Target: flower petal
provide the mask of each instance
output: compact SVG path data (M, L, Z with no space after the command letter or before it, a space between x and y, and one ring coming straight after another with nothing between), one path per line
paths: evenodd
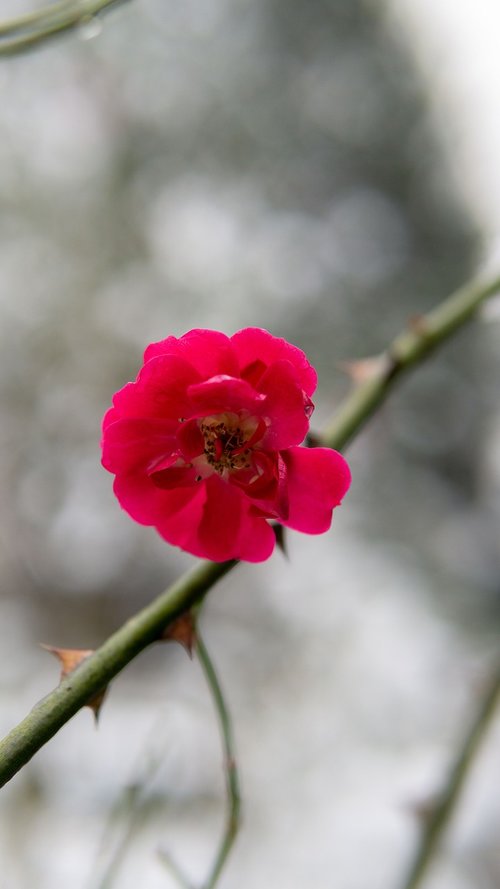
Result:
M276 361L283 360L289 361L295 369L300 386L310 397L315 390L317 383L317 375L303 351L281 338L275 337L265 330L258 328L246 328L234 334L231 339L235 351L238 357L241 376L256 385L257 383L256 376L261 365L270 366Z
M200 380L199 374L186 360L173 356L160 356L147 362L139 374L136 382L128 384L116 393L113 399L114 406L122 416L137 417L159 417L177 420L186 416L189 409L189 403L187 399L187 390L190 385Z
M273 553L276 541L274 530L266 520L258 516L251 508L248 512L244 511L241 529L239 547L239 558L243 560L255 563L261 562L267 560Z
M176 356L189 362L198 372L203 377L211 377L221 373L235 376L239 376L239 368L238 361L230 340L225 334L214 330L206 329L194 329L179 338L171 336L159 342L149 345L144 354L144 360L148 361L153 358L162 355Z
M112 473L127 473L141 469L147 472L152 462L156 463L163 457L171 454L177 450L176 425L168 421L154 419L150 420L146 419L125 418L111 423L104 429L102 441L102 465Z
M144 525L160 527L167 516L172 527L177 526L180 534L181 526L179 518L180 513L186 510L191 502L195 504L200 495L200 486L194 486L178 488L174 490L167 490L156 487L150 477L144 474L135 473L133 474L116 476L113 488L115 494L123 509L137 522ZM191 509L192 516L196 510ZM169 540L175 544L176 540Z
M202 416L222 414L228 412L239 413L244 410L254 415L262 412L262 407L265 401L264 395L257 393L252 386L243 380L225 375L217 375L204 382L189 386L188 391L192 413Z
M303 392L297 382L295 368L286 360L278 360L269 367L259 382L258 387L260 392L266 395L265 405L261 413L270 420L267 430L262 440L262 447L277 450L300 444L304 440L309 428L309 422L305 407Z
M191 419L179 425L177 432L177 438L181 452L185 459L189 461L204 453L205 441L196 419Z
M275 539L272 529L265 520L253 514L241 493L215 474L199 485L205 489L205 500L198 520L190 522L189 534L180 545L193 554L219 562L237 558L255 562L263 561L269 557L274 549ZM159 532L164 534L164 525Z
M197 530L197 536L201 551L205 557L217 561L225 561L229 559L238 557L238 547L243 509L243 498L239 491L214 474L205 480L206 500L201 521Z
M282 458L286 467L289 498L289 516L282 523L296 530L312 534L324 533L330 527L333 508L339 505L350 484L351 476L348 464L338 452L327 448L307 448L294 447L282 452Z
M190 497L176 501L167 499L178 495L178 490L162 491L166 496L162 513L155 524L160 535L170 543L179 546L194 555L216 561L225 561L238 556L238 548L237 543L240 523L239 519L242 509L242 498L237 498L232 489L217 476L213 476L189 489L181 489L191 493ZM230 513L225 512L229 507Z
M182 464L158 469L150 474L150 478L156 486L162 489L172 490L178 487L184 487L196 485L197 472L192 464L186 465L183 461Z

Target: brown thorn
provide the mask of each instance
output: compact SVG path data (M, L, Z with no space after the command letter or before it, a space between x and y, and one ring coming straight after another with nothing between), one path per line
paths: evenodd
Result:
M409 317L408 322L408 326L411 331L418 336L424 338L428 336L429 332L429 325L427 320L425 316L421 314L416 314Z
M41 643L42 648L55 656L60 661L61 669L60 682L69 675L85 660L95 652L91 649L68 649L56 647ZM93 712L97 723L101 707L107 691L107 686L88 700L84 706L88 706Z
M165 641L177 641L186 650L191 660L193 656L193 652L196 642L196 627L194 618L191 611L187 611L167 626L161 635L161 639Z
M387 369L388 360L386 355L382 354L364 359L356 360L347 360L338 363L338 366L354 383L359 384L366 382L374 378Z

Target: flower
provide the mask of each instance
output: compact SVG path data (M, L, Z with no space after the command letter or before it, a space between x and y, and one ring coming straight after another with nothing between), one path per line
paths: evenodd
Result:
M171 336L147 347L137 380L118 391L103 421L102 458L104 468L115 474L114 491L123 509L138 523L154 526L165 540L197 556L219 561L237 558L255 563L267 559L274 549L275 535L269 519L308 534L320 534L330 527L333 508L339 504L350 483L350 471L343 457L332 449L300 447L308 431L313 406L311 398L317 383L317 374L300 349L260 328L246 328L229 337L214 330L195 329L178 338Z

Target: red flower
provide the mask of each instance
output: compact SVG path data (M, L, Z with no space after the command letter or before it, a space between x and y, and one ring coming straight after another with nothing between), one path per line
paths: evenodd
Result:
M220 562L234 558L255 562L267 559L273 551L276 537L268 519L310 534L322 533L330 527L333 508L339 504L350 483L350 471L342 456L329 448L298 448L308 430L313 405L310 398L316 387L316 373L301 350L261 329L246 328L229 337L212 330L193 330L178 339L172 336L145 349L144 364L136 380L117 392L103 422L102 461L105 468L116 475L113 489L122 507L140 524L153 525L164 539L195 555Z

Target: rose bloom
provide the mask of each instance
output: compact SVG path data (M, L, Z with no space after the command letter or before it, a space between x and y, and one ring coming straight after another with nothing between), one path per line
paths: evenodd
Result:
M300 349L260 328L246 328L229 337L214 330L195 329L178 338L172 336L147 348L138 378L117 392L103 422L102 461L105 468L115 474L114 491L123 509L138 523L154 526L165 540L197 556L219 561L238 558L255 563L269 558L275 546L275 534L270 521L310 534L320 534L330 527L333 507L338 506L350 483L350 471L343 457L332 449L300 447L308 431L313 406L311 398L317 383L317 374Z

